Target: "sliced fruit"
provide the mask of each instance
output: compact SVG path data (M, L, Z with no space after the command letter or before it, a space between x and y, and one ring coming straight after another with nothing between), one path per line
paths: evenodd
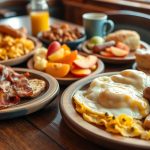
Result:
M92 66L96 64L97 60L97 57L92 55L90 55L88 56L83 59L78 59L73 62L74 64L80 68L85 69L91 68Z
M89 69L72 69L71 72L74 76L79 77L83 77L88 75L91 74L91 70Z
M94 53L98 53L106 49L107 48L108 48L115 45L115 41L109 41L107 42L106 42L101 45L97 45L93 47L93 51Z
M104 51L100 52L101 55L107 57L114 57L114 56L111 52L107 51Z
M82 69L76 66L77 65L72 64L71 66L71 70L78 69Z
M68 55L72 52L70 50L64 50L64 56Z
M94 71L94 69L95 71L97 67L96 63L95 65L93 65L90 69Z
M64 44L60 47L63 48L65 49L63 50L71 51L70 47L69 47L65 44Z
M112 47L114 46L110 47L110 50L113 55L119 57L123 57L129 54L129 52L116 47Z
M92 50L95 45L95 44L89 42L88 44L87 42L87 48L91 50Z
M109 48L106 48L104 52L108 52L111 53L111 47L107 47Z
M72 52L68 55L64 56L64 57L61 61L61 63L70 64L71 65L72 64L74 60L76 60L78 53L78 51L76 50Z
M71 53L71 49L65 44L64 44L60 47L64 49L64 54L65 56Z
M65 49L61 48L60 49L56 51L50 55L48 56L48 60L52 62L57 62L61 60L64 56L64 50Z
M85 59L86 57L79 54L78 54L76 59L82 60L80 59Z
M59 42L55 41L51 43L48 48L47 54L47 58L53 53L59 49L60 49L61 46Z
M90 42L96 44L94 45L99 45L104 43L104 39L101 37L99 36L95 36L91 38L90 41Z
M58 63L48 63L45 71L47 71L45 72L55 77L64 77L69 73L70 69L70 65L66 64Z
M129 46L121 42L118 42L116 45L116 47L127 51L129 52L130 50L130 48L128 47Z
M92 48L96 45L100 45L104 43L104 39L101 37L99 36L95 36L91 38L87 44L87 47L90 49L94 49Z

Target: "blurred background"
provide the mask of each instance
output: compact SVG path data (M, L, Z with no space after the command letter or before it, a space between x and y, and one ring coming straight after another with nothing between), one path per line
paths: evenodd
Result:
M129 10L150 14L150 0L47 0L47 1L49 5L49 11L51 16L54 17L66 20L74 23L81 24L82 24L82 19L81 17L83 13L88 12L105 12L117 10ZM30 0L0 0L0 19L2 18L6 18L10 17L17 16L27 15L30 8Z

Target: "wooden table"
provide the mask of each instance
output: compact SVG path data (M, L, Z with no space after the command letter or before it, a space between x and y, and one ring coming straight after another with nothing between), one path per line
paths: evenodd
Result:
M102 150L107 149L102 147L101 147L84 139L75 133L69 128L67 126L64 122L61 116L59 109L59 104L60 98L62 93L66 87L62 86L59 87L61 87L60 92L56 99L55 99L51 105L33 114L27 116L9 120L6 120L0 121L0 150L77 150ZM16 28L23 26L27 26L29 33L31 32L30 27L29 19L26 15L22 17L15 17L13 18L0 20L0 24L4 23L7 24L11 25ZM105 72L114 71L119 71L127 68L131 68L131 64L129 65L115 65L107 64L106 67ZM50 19L51 23L61 23L64 21L57 20L52 18ZM21 66L25 66L23 63L22 65L18 65Z

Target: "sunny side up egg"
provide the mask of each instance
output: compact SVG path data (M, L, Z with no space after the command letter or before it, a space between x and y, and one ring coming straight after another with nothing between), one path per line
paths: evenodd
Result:
M118 116L122 114L125 114L133 118L137 119L141 119L148 115L150 111L150 107L148 102L147 100L143 98L143 94L142 92L149 80L149 79L143 72L130 70L127 70L123 71L119 74L111 76L105 76L94 79L87 90L80 90L75 93L73 97L76 104L77 104L87 109L89 112L98 114L102 115L107 113L110 116Z

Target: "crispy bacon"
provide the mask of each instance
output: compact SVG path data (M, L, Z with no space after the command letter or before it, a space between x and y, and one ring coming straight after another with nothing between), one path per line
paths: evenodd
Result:
M4 92L10 97L15 97L16 96L16 92L11 84L11 82L9 81L0 81L0 89L4 90L2 91Z
M0 90L0 106L6 103L9 97L8 96L1 88Z
M16 99L16 96L10 98L7 94L8 93L5 93L1 88L0 91L0 109L11 106L20 102L20 98L18 96Z
M27 97L32 95L33 93L32 88L29 86L28 79L24 77L25 78L20 78L20 79L14 82L14 88L16 92L19 97Z
M29 73L21 74L15 72L12 68L1 65L0 66L0 108L10 106L18 103L19 102L21 97L28 97L32 95L33 93L32 89L29 84L28 81L27 76L28 78L30 74Z

